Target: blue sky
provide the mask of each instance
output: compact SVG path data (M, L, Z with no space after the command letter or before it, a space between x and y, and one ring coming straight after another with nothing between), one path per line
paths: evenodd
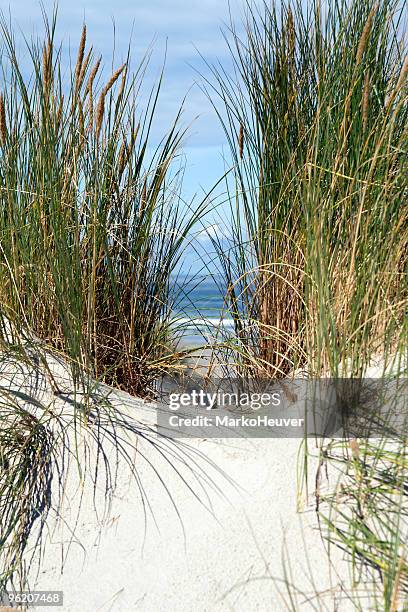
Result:
M211 104L195 82L200 79L193 67L201 71L207 71L196 49L210 62L219 61L228 66L229 57L227 47L220 31L221 27L229 21L228 0L107 0L61 0L58 4L58 39L63 39L75 58L83 21L88 25L88 41L93 43L95 52L103 55L107 72L111 66L113 44L115 39L115 65L119 65L126 54L130 39L133 62L138 62L153 41L154 48L146 86L156 79L163 60L167 43L167 55L164 85L156 125L157 134L162 134L169 126L183 98L188 93L184 107L183 121L191 126L184 148L187 162L183 195L189 199L197 192L201 198L204 191L209 189L223 173L224 167L222 156L227 150L223 133ZM25 36L29 36L34 32L42 33L42 15L40 3L15 0L11 3L0 0L0 7L4 15L10 11L13 23L19 27ZM236 16L242 14L242 0L230 0L231 9ZM43 4L48 14L52 13L54 1L44 0Z

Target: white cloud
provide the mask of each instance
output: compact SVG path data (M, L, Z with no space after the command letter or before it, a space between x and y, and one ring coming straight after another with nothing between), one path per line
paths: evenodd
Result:
M214 239L225 240L231 237L230 233L226 227L222 227L220 224L214 223L201 230L196 237L201 243L207 243Z

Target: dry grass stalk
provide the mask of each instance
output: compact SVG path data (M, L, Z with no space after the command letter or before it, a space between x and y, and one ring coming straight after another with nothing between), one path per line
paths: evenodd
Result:
M127 72L127 68L125 65L122 76L120 88L118 94L118 101L121 100L125 88L126 82Z
M122 175L125 165L125 159L127 156L127 146L125 138L122 142L118 158L118 169L119 175Z
M92 90L90 90L89 95L89 100L88 104L89 108L89 117L88 130L89 134L92 130L93 122L93 99Z
M403 85L408 74L408 54L405 58L403 65L401 69L397 84L394 91L398 92L399 90Z
M288 14L287 27L288 37L289 59L293 59L295 47L295 36L294 21L293 14L291 9L289 9Z
M83 25L82 33L78 51L77 61L76 65L75 74L76 86L78 90L79 87L79 82L83 63L85 47L86 43L86 25Z
M92 89L95 78L100 66L102 57L99 57L90 74L87 85L85 91L85 95L89 92L89 127L90 131L93 124L93 93Z
M7 138L7 129L6 116L4 99L3 94L0 94L0 133L1 143L3 146L6 144Z
M405 562L403 557L400 557L399 560L396 574L395 579L393 586L392 599L390 608L390 612L397 612L400 608L400 595L401 581L403 569Z
M84 135L85 125L84 114L83 109L83 105L80 99L78 99L79 119L80 131L82 135Z
M47 45L44 44L43 49L43 86L45 92L49 91L51 79L51 63L52 47L52 43L49 39Z
M103 120L105 105L105 99L107 94L114 84L124 69L127 64L123 64L111 77L107 84L103 89L101 93L96 112L96 119L95 117L96 125L96 133L97 139L99 136Z
M242 122L240 126L239 139L239 154L241 161L243 158L244 138L244 130Z
M359 43L357 50L356 57L356 67L361 64L362 59L366 45L371 32L372 25L373 19L378 7L378 3L375 3L372 8L365 24L363 30Z
M105 94L107 94L116 81L119 77L124 69L126 68L126 64L123 64L122 66L113 73L110 79L106 85L104 89Z
M95 124L96 122L96 135L98 139L100 132L102 124L104 114L105 102L105 97L106 95L104 91L102 91L98 104L96 111Z
M91 56L93 50L92 46L88 51L82 66L81 70L77 83L77 89L79 90L81 87L84 80L85 74L90 62Z
M93 83L100 66L102 57L99 57L99 58L95 64L90 74L88 82L86 88L86 92L87 92L91 93L92 91Z

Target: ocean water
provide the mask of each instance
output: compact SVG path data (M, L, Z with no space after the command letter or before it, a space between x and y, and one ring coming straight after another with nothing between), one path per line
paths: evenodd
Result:
M190 276L179 277L175 279L172 289L174 303L173 316L176 328L182 327L182 343L189 345L197 345L223 337L233 332L233 321L226 307L224 296L225 290L222 278L208 275L204 277Z

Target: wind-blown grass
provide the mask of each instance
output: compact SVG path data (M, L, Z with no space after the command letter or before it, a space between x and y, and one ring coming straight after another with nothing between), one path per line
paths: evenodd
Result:
M104 83L101 60L87 44L87 33L84 25L76 61L67 73L62 68L62 50L55 41L56 16L50 22L45 19L45 38L26 43L32 73L21 67L12 30L3 19L1 27L2 36L0 118L1 147L0 166L0 264L0 313L17 335L30 334L68 357L77 378L84 371L101 380L134 393L145 394L152 380L173 364L169 323L171 308L169 296L170 276L180 257L186 237L199 211L193 212L181 203L179 192L181 173L176 159L184 132L179 125L179 115L159 143L154 141L152 134L163 76L147 97L147 110L142 111L139 96L148 57L144 58L134 74L130 70L130 55ZM4 343L10 339L1 331Z
M220 484L233 483L204 454L182 442L159 436L149 423L142 423L136 409L143 404L142 400L121 395L95 381L82 393L74 391L68 366L62 367L55 378L68 387L61 396L53 394L43 366L22 362L20 353L15 354L1 354L0 426L0 594L5 589L27 590L33 583L36 569L41 569L42 556L51 527L57 520L67 524L72 538L76 537L74 528L81 511L94 509L100 520L109 514L111 502L124 472L130 477L140 496L146 527L152 518L154 523L156 510L149 497L149 487L156 478L162 486L164 500L173 508L183 527L171 486L163 476L163 468L181 480L186 488L186 493L195 497L206 511L212 512L208 491L224 496ZM143 464L150 476L145 480L139 473ZM84 509L85 500L92 505Z
M148 60L147 55L132 74L130 56L104 81L102 61L88 45L85 25L80 37L77 58L67 72L56 38L56 15L45 21L45 38L25 41L30 67L20 61L12 28L1 18L0 88L0 356L10 370L0 391L0 592L8 585L25 586L32 552L27 550L29 539L37 550L51 504L57 515L60 507L58 497L66 482L68 458L75 463L82 483L90 470L93 486L105 477L106 499L112 491L119 459L128 463L147 508L149 503L132 463L136 435L145 439L182 477L176 462L186 463L195 480L212 481L200 469L196 459L179 445L154 437L150 430L122 416L98 388L100 381L141 396L151 395L153 381L179 363L180 355L173 350L174 325L170 322L174 292L171 276L180 258L190 230L204 208L191 209L179 198L183 171L177 158L184 131L180 125L180 112L159 142L153 134L163 75L147 95L144 111L140 95ZM70 369L69 389L63 389L48 364L56 357ZM78 446L84 428L96 454L96 465L88 465ZM21 372L34 369L34 387L20 394ZM36 381L46 381L49 386L44 403L36 398Z
M406 1L390 0L375 2L333 0L322 2L246 2L245 35L240 36L233 22L226 36L234 68L232 73L213 65L205 86L224 128L233 162L232 179L228 183L232 221L231 240L213 238L225 287L226 302L235 325L235 336L224 340L234 354L239 373L278 377L306 371L309 376L364 377L375 359L383 364L376 374L384 377L392 368L398 376L406 370L408 346L408 213L407 152L408 138ZM353 571L351 596L357 609L365 609L367 590L361 596L355 588L366 570L377 583L369 600L377 609L396 610L406 606L407 584L405 519L407 510L406 485L406 439L402 431L389 449L385 439L375 448L370 440L350 441L346 438L321 449L321 463L332 460L331 448L337 446L336 461L352 467L342 494L326 495L325 535L351 555ZM309 481L306 447L302 477ZM359 453L350 459L350 448L359 448Z
M235 70L232 76L219 67L212 67L213 77L206 85L225 130L234 163L234 184L229 183L233 227L230 248L214 240L228 292L228 302L235 324L241 357L258 368L279 377L300 367L317 376L325 372L361 375L374 354L406 349L408 219L406 157L407 135L407 64L402 21L405 2L385 0L375 4L334 0L325 5L281 4L247 5L246 35L242 41L232 25L228 41Z

